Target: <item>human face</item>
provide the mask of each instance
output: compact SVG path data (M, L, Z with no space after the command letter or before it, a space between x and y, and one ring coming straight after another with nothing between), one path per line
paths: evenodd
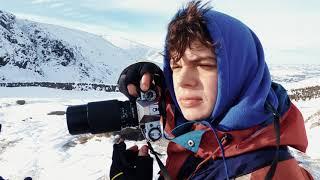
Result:
M199 120L203 119L208 118L211 114L215 105L217 92L217 80L218 76L217 67L216 57L212 49L208 48L199 42L196 41L191 44L190 48L186 49L183 55L180 59L176 61L170 60L170 64L173 74L173 81L174 89L177 101L184 117L188 120Z

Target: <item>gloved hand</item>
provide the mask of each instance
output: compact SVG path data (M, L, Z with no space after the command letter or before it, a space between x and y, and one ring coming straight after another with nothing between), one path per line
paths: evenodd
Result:
M141 147L139 151L137 146L134 146L126 150L126 144L122 141L119 143L114 144L113 149L112 164L110 170L110 179L113 180L137 180L135 179L144 180L150 180L152 179L153 171L153 159L149 156L148 152L148 148L146 145Z
M139 95L138 93L142 91L144 92L148 90L153 86L157 87L158 94L160 92L161 92L160 88L163 88L164 84L164 78L162 70L156 65L152 63L148 62L139 62L129 66L125 69L122 72L118 80L118 82L119 90L131 100L135 100Z

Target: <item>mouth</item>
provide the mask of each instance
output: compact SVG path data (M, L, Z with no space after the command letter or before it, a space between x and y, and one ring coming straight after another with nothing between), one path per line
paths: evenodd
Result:
M199 105L203 102L202 98L197 96L192 96L194 97L190 96L192 97L183 97L179 98L180 105L183 107L187 108L191 108Z

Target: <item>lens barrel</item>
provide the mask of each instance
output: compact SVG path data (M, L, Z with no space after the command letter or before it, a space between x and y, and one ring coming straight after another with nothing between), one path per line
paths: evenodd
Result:
M124 127L131 127L138 126L138 122L136 108L135 104L128 101L109 100L109 101L90 102L86 105L69 106L66 113L68 129L70 134L75 135L77 134L90 133L94 134L101 133L119 131Z
M66 113L66 117L68 129L70 134L75 135L77 134L88 133L90 132L87 115L87 105L77 105L75 106L69 106L67 109Z

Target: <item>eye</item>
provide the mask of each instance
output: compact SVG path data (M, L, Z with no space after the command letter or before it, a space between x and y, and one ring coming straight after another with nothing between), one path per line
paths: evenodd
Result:
M171 69L172 71L181 69L181 66L177 64L173 65L171 65Z
M199 64L200 67L206 70L211 70L216 68L218 66L215 64Z
M181 65L177 62L171 62L170 64L171 70L174 70L182 68L181 67Z

